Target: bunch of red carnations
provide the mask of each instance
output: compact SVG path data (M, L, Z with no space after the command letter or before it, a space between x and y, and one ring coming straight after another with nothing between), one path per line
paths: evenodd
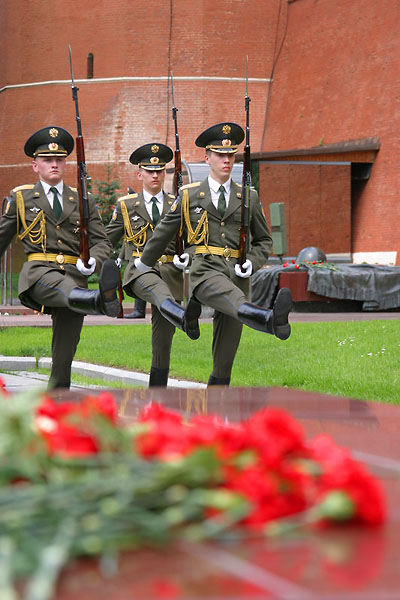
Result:
M178 539L200 540L225 534L253 535L282 533L294 526L350 522L377 526L385 521L385 502L379 482L343 448L325 434L307 442L301 426L288 412L271 407L259 411L242 423L230 423L218 416L200 415L185 420L181 414L157 404L147 404L133 423L120 424L116 403L111 393L103 392L96 397L88 396L78 403L56 402L46 395L22 395L11 397L3 392L0 396L0 527L1 551L11 587L14 577L30 577L30 587L51 591L61 568L71 556L104 554L147 544L155 545Z

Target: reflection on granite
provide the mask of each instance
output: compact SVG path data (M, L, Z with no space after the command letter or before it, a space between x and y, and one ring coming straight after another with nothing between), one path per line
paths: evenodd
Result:
M244 420L257 410L267 406L277 406L286 410L300 421L308 439L324 431L332 436L336 442L351 449L358 460L365 462L381 481L386 494L388 507L388 523L382 528L359 528L346 526L327 529L317 529L273 540L266 540L258 537L193 545L181 545L166 549L129 552L120 555L117 576L107 577L99 570L98 561L79 561L69 566L61 580L56 600L72 600L78 597L93 600L159 599L170 598L193 600L205 599L242 600L253 598L322 599L387 600L400 598L399 542L400 534L400 407L280 388L212 388L206 389L133 389L112 391L118 404L120 421L128 423L136 418L142 408L149 402L157 402L179 411L185 416L217 414L230 421ZM52 395L71 400L81 397L85 392L65 392Z

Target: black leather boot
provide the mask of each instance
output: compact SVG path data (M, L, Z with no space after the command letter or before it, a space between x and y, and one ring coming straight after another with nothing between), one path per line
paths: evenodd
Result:
M290 336L291 330L290 325L288 322L288 317L293 305L291 293L288 288L281 288L278 293L272 309L266 309L246 302L239 307L238 314L238 318L246 325L252 328L275 336L282 340L286 339Z
M126 315L124 315L124 318L129 318L134 319L141 318L145 318L146 314L146 301L143 300L139 298L135 298L135 303L134 310L130 313Z
M149 387L156 387L154 386L163 387L167 387L169 369L165 369L154 367L152 366L150 371L149 382Z
M116 264L113 260L105 260L102 266L99 281L99 290L90 290L78 287L73 289L70 294L68 299L70 308L76 312L87 314L103 314L112 317L116 317L119 315L121 306L116 293L120 279L120 271Z
M159 309L161 313L167 320L187 334L190 339L198 339L200 335L198 320L201 313L201 306L195 299L190 299L186 308L185 309L177 303L171 299L168 298L162 302Z
M210 386L217 386L215 385L222 386L229 386L230 382L230 377L226 378L216 377L212 375L210 375L207 385Z

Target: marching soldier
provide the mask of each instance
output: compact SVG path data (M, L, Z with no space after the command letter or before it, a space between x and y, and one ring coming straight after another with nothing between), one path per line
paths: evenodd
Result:
M80 215L78 192L63 182L66 165L66 158L73 150L74 140L66 130L54 125L39 130L28 139L24 147L25 154L33 159L32 166L39 179L36 184L22 185L13 189L4 214L0 220L0 257L16 235L21 240L27 257L19 276L18 293L22 304L35 310L52 313L52 365L49 388L70 388L71 365L79 340L85 314L103 314L113 317L118 316L120 307L116 294L119 278L119 270L114 261L107 260L111 247L93 199L89 197L89 245L90 251L89 268L79 259L80 247ZM87 277L96 270L101 270L98 290L87 290Z
M241 218L241 187L230 178L238 146L244 140L244 131L238 124L225 122L208 128L196 140L196 145L205 149L205 161L210 167L209 177L201 183L194 183L182 186L180 195L154 233L140 258L135 260L137 269L146 273L181 228L185 234L185 247L196 246L190 273L193 292L192 302L197 301L214 309L213 332L213 369L207 385L229 385L233 363L240 340L243 323L250 327L276 336L280 339L287 339L290 334L288 315L292 307L291 292L286 288L279 291L273 309L265 309L247 302L250 275L265 264L270 252L272 241L256 190L251 189L250 198L249 225L250 248L247 252L247 259L242 267L238 262Z
M149 382L149 386L167 386L172 341L176 326L186 332L191 339L197 339L200 335L198 323L201 307L196 303L190 303L185 311L178 303L183 300L183 287L182 272L173 265L174 253L173 244L164 249L155 262L155 267L144 274L135 268L134 261L139 256L150 239L162 218L170 209L176 197L166 194L163 190L166 164L172 160L173 152L168 146L160 143L149 143L138 148L132 153L129 159L131 163L139 167L137 174L138 179L142 184L142 192L129 194L119 199L112 218L105 230L114 246L124 235L125 258L129 261L124 274L123 288L127 295L150 302L152 311L152 362Z

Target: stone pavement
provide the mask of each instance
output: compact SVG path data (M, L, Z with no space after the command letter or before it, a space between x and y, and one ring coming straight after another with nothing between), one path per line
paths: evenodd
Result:
M46 387L48 377L35 372L36 360L32 357L7 357L0 354L0 375L3 379L8 390L15 392L34 387ZM72 372L94 378L120 382L127 386L148 387L148 375L121 369L110 368L77 361L73 361ZM400 319L400 311L392 312L292 312L290 316L291 323L308 322L375 320ZM0 327L27 326L51 327L51 316L39 314L20 306L16 307L0 306ZM104 316L85 316L84 326L99 325L133 326L150 322L150 315L148 311L145 319L114 319ZM177 380L169 378L168 387L199 388L205 388L206 384L194 382ZM51 358L41 358L38 366L44 368L51 368ZM211 322L211 313L204 311L202 315L202 322ZM73 389L83 387L74 385Z

